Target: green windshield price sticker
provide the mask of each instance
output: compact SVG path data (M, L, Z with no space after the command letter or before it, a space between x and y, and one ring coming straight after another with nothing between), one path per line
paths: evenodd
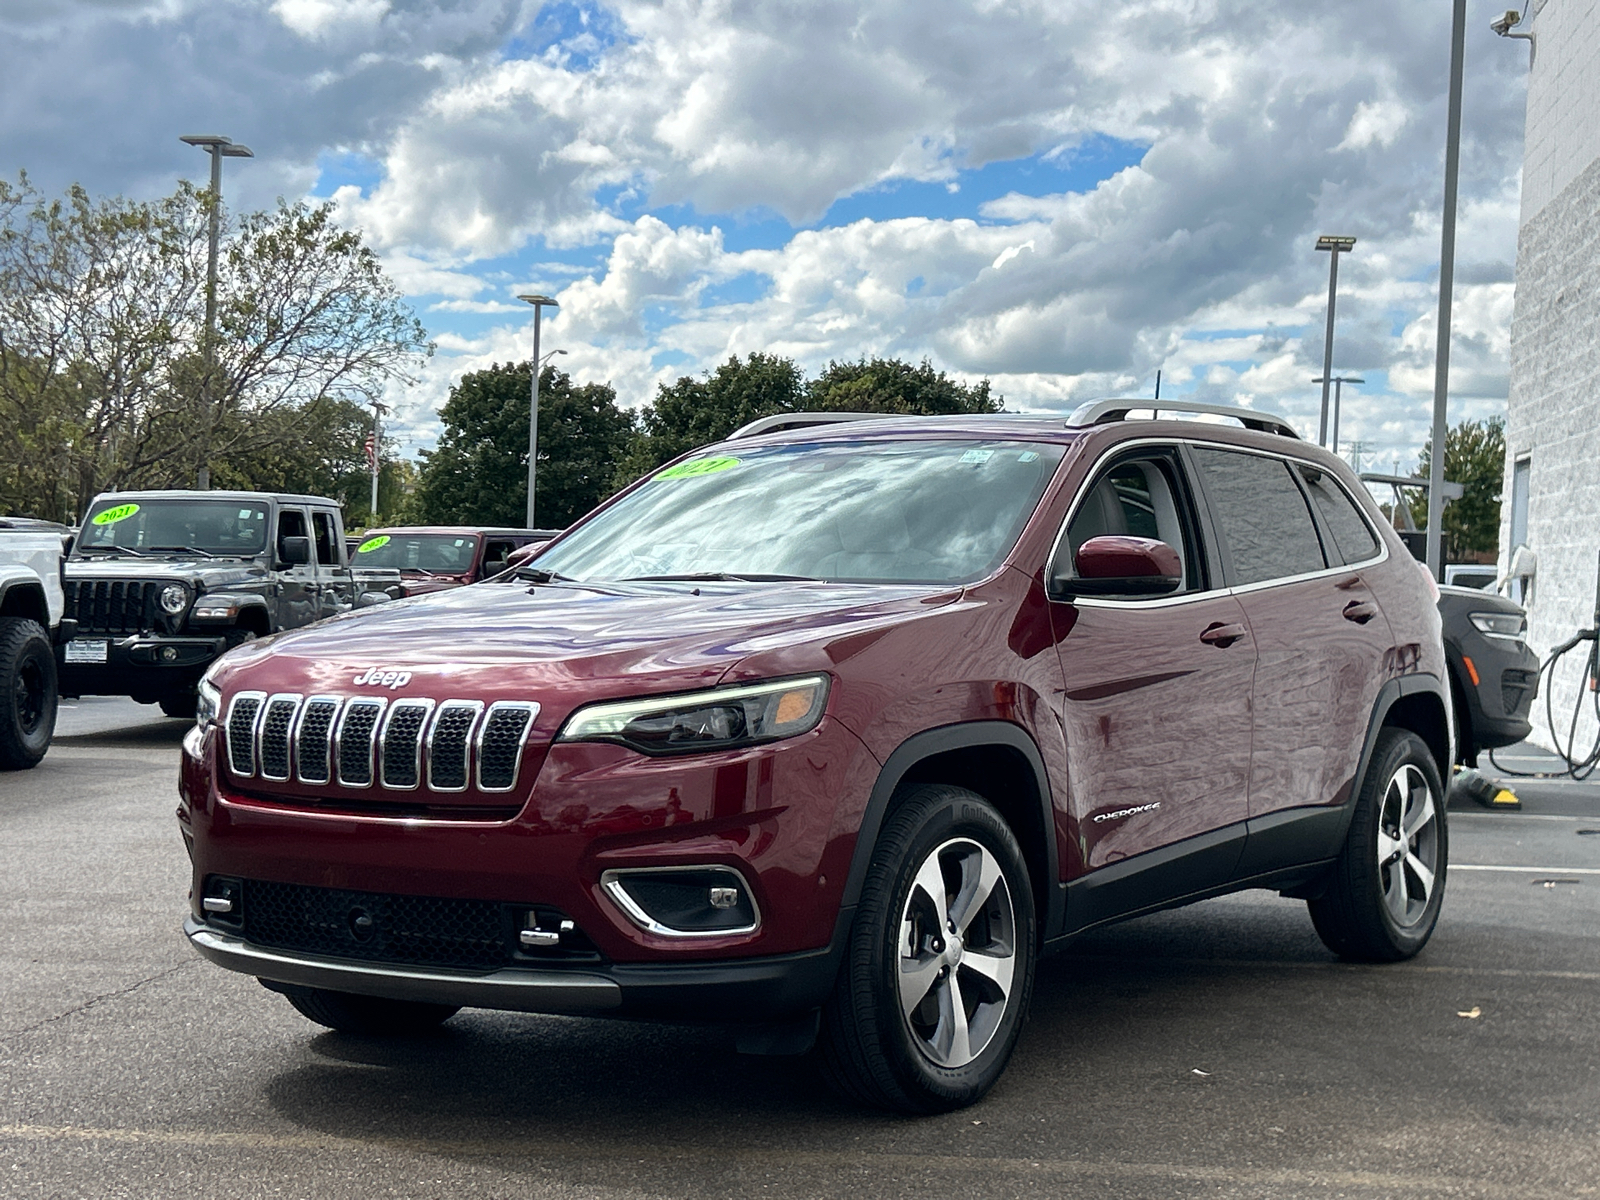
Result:
M140 510L140 505L136 503L126 503L105 510L94 517L91 523L97 526L104 526L111 525L131 517Z
M731 469L739 465L741 460L735 457L725 456L717 456L685 461L659 473L654 479L675 479L699 477Z
M362 542L357 548L357 553L365 553L374 551L389 543L390 535L379 535Z

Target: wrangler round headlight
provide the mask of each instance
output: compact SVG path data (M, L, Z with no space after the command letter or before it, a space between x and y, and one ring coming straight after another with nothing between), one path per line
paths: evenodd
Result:
M180 584L171 584L164 588L160 594L159 601L161 608L170 615L179 615L186 609L189 603L189 593L187 588Z
M602 741L619 743L651 755L691 753L738 748L796 736L815 728L824 714L829 688L829 676L819 675L637 700L596 704L578 710L567 721L558 735L558 741Z

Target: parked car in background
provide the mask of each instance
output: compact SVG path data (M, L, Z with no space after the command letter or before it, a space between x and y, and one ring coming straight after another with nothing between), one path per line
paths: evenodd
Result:
M368 531L358 544L351 563L359 578L364 579L372 572L399 571L402 595L422 595L487 579L507 569L512 552L530 544L546 542L560 531L470 526L417 526L376 528Z
M62 566L64 542L71 530L56 523L19 518L0 518L0 770L26 769L38 764L48 750L56 721L59 683L55 647L72 637L76 623L64 617Z
M1445 565L1444 584L1465 589L1484 590L1492 588L1498 579L1497 569L1494 564L1459 563Z
M65 568L66 611L79 627L63 656L61 681L63 695L124 695L142 703L158 703L169 716L193 716L196 681L219 655L243 642L307 624L351 608L355 601L353 579L345 557L342 519L337 501L313 496L243 492L170 490L102 494L92 502Z
M1538 690L1541 660L1526 644L1527 619L1523 608L1508 598L1468 587L1441 586L1439 604L1457 726L1458 762L1473 767L1480 753L1520 742L1531 733L1530 711Z
M1039 956L1104 923L1249 887L1308 901L1316 931L1340 957L1368 962L1407 959L1430 939L1445 891L1447 835L1442 777L1453 757L1447 670L1433 588L1345 464L1257 410L1187 406L1243 424L1131 419L1149 400L1089 404L1068 417L1002 415L883 419L762 435L761 424L655 471L589 514L534 560L494 581L347 616L230 655L203 680L197 726L184 740L178 819L194 873L186 935L208 960L258 978L315 1023L374 1035L431 1028L462 1007L730 1022L747 1048L793 1054L816 1042L823 1072L848 1096L906 1112L946 1110L977 1101L1002 1073L1025 1017Z

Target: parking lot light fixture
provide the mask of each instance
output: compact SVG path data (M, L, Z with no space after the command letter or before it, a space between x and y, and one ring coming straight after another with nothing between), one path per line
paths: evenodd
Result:
M1334 396L1332 412L1330 447L1337 455L1339 443L1339 428L1342 392L1342 385L1346 383L1360 385L1365 383L1364 378L1354 377L1333 376L1332 380L1334 387ZM1311 382L1322 383L1325 389L1328 381L1326 376L1316 378Z
M1323 365L1321 408L1319 428L1319 445L1328 445L1329 405L1330 398L1329 383L1332 374L1332 364L1338 264L1340 254L1352 250L1357 240L1354 236L1340 235L1321 235L1316 242L1316 250L1330 252L1330 268Z
M205 149L210 156L210 198L205 327L203 345L207 410L204 426L207 433L202 443L202 454L197 473L197 489L208 490L210 481L209 462L213 378L215 366L216 311L216 292L222 194L221 189L221 158L253 158L253 152L247 147L221 135L199 135L181 135L180 140L189 145Z
M541 320L543 307L558 307L558 302L551 297L540 294L518 294L518 299L533 306L535 311L534 328L534 345L530 408L529 449L526 515L526 528L535 529L536 497L537 422L538 418L539 378L542 361L540 353Z

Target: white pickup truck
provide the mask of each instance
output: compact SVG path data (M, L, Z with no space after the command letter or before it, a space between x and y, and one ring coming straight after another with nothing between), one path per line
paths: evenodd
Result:
M58 705L57 663L54 643L71 639L76 622L63 620L64 596L62 582L63 528L49 523L0 517L0 771L32 768L44 757L53 735Z

